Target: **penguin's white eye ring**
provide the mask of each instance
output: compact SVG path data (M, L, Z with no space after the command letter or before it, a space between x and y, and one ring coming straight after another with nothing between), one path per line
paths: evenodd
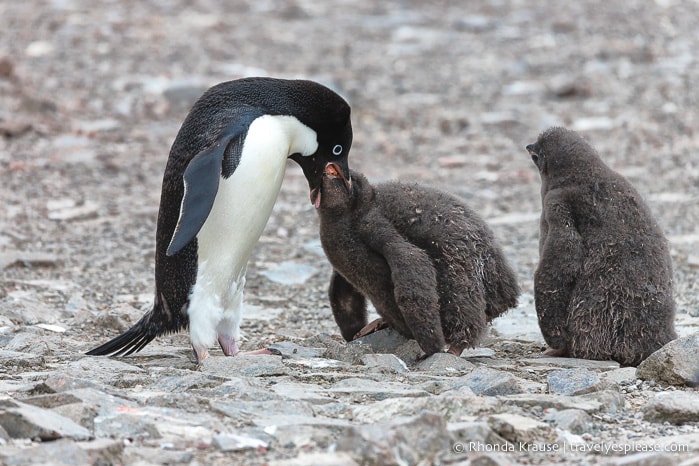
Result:
M338 156L342 154L343 150L343 146L338 144L333 147L332 152L333 155Z

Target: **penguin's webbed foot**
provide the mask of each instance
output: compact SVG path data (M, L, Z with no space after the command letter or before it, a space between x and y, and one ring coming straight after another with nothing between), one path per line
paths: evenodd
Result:
M192 345L193 352L198 365L199 364L201 364L203 360L209 357L209 352L207 346Z
M240 352L239 348L236 341L233 337L221 333L218 337L218 341L221 348L225 356L234 356Z

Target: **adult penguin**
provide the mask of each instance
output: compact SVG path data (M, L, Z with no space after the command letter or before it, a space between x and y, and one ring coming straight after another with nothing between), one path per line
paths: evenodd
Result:
M153 307L129 330L86 354L91 355L126 355L139 351L156 337L189 328L191 343L198 363L209 356L208 348L218 340L225 355L234 355L239 352L240 327L247 261L267 222L281 186L288 157L300 164L311 188L311 202L319 202L321 180L326 164L337 164L343 173L349 174L348 157L352 139L349 105L335 92L313 81L266 78L247 78L219 84L207 90L195 104L186 118L172 146L164 173L156 236L155 275L155 294Z

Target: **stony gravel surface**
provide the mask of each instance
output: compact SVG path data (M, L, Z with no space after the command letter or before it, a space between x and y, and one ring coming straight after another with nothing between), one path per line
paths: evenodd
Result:
M525 0L469 2L384 1L112 1L57 0L0 3L0 463L7 464L503 464L699 464L699 392L687 386L670 386L657 370L643 380L615 363L539 358L543 345L532 309L532 277L538 258L539 177L524 148L546 127L560 124L579 131L596 146L608 164L632 180L647 200L669 237L675 267L678 334L686 336L699 333L699 66L698 3L669 0L548 2ZM83 357L83 352L132 325L152 300L154 234L162 173L169 148L190 105L210 84L250 75L311 78L334 88L351 102L355 137L349 163L373 180L398 179L424 182L459 194L489 221L518 275L523 292L518 309L497 320L483 346L458 358L439 355L416 364L417 348L385 331L364 344L346 345L340 341L325 296L330 269L319 248L316 218L301 171L291 161L275 211L249 265L244 350L276 344L285 357L224 358L218 350L198 368L192 362L186 334L161 338L135 357L120 360ZM691 363L696 337L670 355Z

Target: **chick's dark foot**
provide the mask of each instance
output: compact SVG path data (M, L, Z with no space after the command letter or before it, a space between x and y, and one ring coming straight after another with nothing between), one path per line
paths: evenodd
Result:
M567 348L563 348L557 349L553 348L549 348L543 352L541 356L554 357L568 357L568 352Z
M354 335L353 340L361 338L370 334L389 327L387 323L381 318L380 318L371 322L365 326L359 331Z

